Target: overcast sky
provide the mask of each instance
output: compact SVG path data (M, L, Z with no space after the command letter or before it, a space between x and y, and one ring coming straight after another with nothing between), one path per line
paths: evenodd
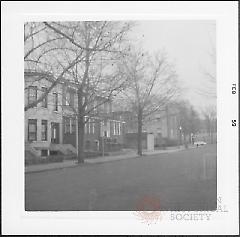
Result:
M133 30L133 36L143 43L141 43L142 47L150 52L152 52L164 49L167 53L170 60L175 63L180 83L185 89L183 96L187 99L199 110L210 104L216 104L216 99L211 98L201 95L197 91L203 86L207 86L208 80L204 74L204 71L209 70L211 71L216 70L214 64L211 60L210 54L212 47L215 47L215 26L214 21L181 20L170 20L166 21L138 21L136 26Z

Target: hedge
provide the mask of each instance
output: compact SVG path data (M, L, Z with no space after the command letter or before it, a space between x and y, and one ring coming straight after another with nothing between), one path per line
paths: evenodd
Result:
M50 155L45 158L41 157L42 158L38 157L37 157L25 159L25 165L30 165L45 164L57 162L63 162L64 158L64 156L56 155Z

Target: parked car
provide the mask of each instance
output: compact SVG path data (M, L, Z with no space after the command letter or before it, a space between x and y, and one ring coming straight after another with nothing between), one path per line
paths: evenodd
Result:
M196 147L206 145L207 143L203 141L197 141L193 143L195 144L194 145L198 146Z

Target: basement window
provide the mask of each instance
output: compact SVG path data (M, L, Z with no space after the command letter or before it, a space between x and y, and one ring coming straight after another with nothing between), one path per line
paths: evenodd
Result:
M48 150L41 150L41 156L43 157L44 156L48 156Z

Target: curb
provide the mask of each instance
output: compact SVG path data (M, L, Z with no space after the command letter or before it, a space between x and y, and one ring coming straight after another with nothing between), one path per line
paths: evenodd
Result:
M26 171L25 169L25 174L33 173L37 173L50 171L55 170L69 168L73 168L79 165L77 164L73 164L75 165L60 167L56 167L45 169L36 170L32 170Z
M98 161L90 162L87 161L91 159L86 159L84 163L79 166L85 165L88 164L86 165L100 164L104 163L117 161L131 159L135 158L139 158L139 156L137 155L135 156L131 156L131 157L115 159L111 160ZM55 170L67 168L73 168L78 166L80 165L76 163L69 166L59 167L53 167L48 169L32 170L26 171L25 169L25 174L33 173L37 173L50 171ZM149 154L143 153L143 156L159 155L160 154L172 153L180 151L186 150L184 147L183 149L175 150L167 150L163 152Z

